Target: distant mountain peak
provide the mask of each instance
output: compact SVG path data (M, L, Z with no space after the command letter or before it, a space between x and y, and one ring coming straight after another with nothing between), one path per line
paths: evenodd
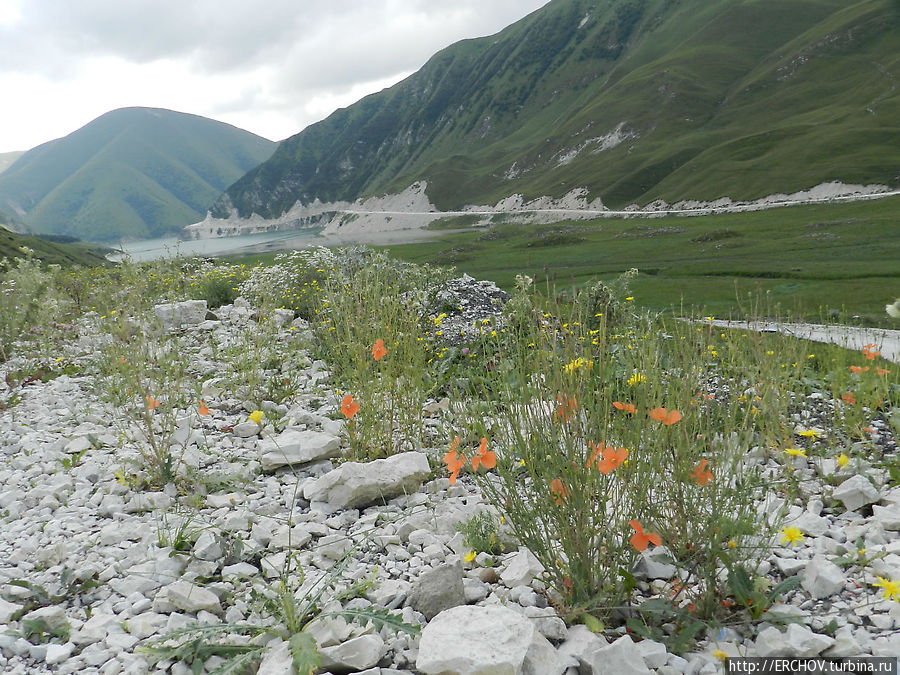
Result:
M226 186L270 156L277 144L233 126L191 114L156 108L130 107L110 111L65 137L45 143L23 154L0 177L0 209L20 217L33 232L74 236L84 240L105 241L153 237L178 232L185 225L202 218L212 201Z

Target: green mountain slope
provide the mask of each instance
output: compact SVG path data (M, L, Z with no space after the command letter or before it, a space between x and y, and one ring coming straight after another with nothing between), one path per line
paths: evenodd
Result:
M25 152L19 151L9 152L0 153L0 173L1 173L11 166Z
M0 175L0 209L16 214L36 233L62 234L95 241L113 241L123 238L146 238L176 231L185 225L203 218L209 205L227 185L271 155L275 143L229 125L193 115L151 108L124 108L107 113L72 134L31 149Z
M283 142L270 159L234 183L214 205L213 213L277 217L297 201L349 199L400 191L418 179L427 180L429 197L439 208L452 209L468 204L491 204L511 194L562 196L574 188L585 188L612 208L664 199L749 199L807 188L825 181L900 184L900 2L892 0L556 0L494 36L460 42L438 53L417 73L391 88L366 98Z

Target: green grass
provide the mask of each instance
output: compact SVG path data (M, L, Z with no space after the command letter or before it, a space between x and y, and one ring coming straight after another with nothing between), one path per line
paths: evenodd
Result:
M81 242L65 243L52 242L38 237L16 234L0 228L0 258L20 258L23 254L21 248L25 246L33 250L36 257L46 264L73 265L79 265L88 267L105 265L109 264L104 255L111 250L99 245Z
M830 309L876 321L884 319L884 306L900 295L900 196L864 202L797 206L750 213L651 219L614 218L543 225L504 224L470 232L449 234L432 241L389 247L393 256L416 263L452 264L474 277L491 279L507 289L513 286L516 274L527 273L541 282L550 277L560 284L581 284L592 278L611 278L634 266L642 273L632 284L635 302L649 309L679 311L681 307L699 307L704 313L722 316L752 313L791 315L817 319Z

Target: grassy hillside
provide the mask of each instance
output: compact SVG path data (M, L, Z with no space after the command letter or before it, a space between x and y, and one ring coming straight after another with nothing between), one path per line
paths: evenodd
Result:
M392 255L415 262L451 264L477 278L489 278L510 289L517 274L528 274L542 282L548 279L578 285L594 277L610 279L635 266L642 273L632 284L636 304L653 309L679 311L682 305L720 316L758 312L769 316L788 313L817 319L829 309L875 321L884 320L884 306L900 296L900 229L897 225L900 196L867 202L791 207L751 213L651 219L608 219L535 226L498 224L490 228L445 235L435 241L389 247Z
M109 264L104 255L106 248L93 244L69 240L63 236L54 241L41 237L16 234L0 227L0 260L20 258L25 255L23 247L31 250L36 258L47 264L56 264L65 266L74 265L89 267Z
M417 73L390 89L368 97L283 142L271 159L233 184L213 210L224 216L233 204L243 216L255 212L275 218L297 201L348 199L400 190L418 179L428 180L428 194L440 208L453 209L468 203L493 203L512 193L559 196L581 186L610 206L685 199L750 198L807 188L825 180L900 185L896 148L900 147L900 50L900 3L893 0L711 0L707 2L614 0L601 6L587 0L556 0L495 36L461 42L437 54Z
M69 235L96 241L115 241L121 238L146 238L172 232L203 217L208 206L227 184L269 156L276 144L245 131L201 117L159 109L129 108L109 112L76 132L29 151L0 176L0 208L17 214L36 232Z

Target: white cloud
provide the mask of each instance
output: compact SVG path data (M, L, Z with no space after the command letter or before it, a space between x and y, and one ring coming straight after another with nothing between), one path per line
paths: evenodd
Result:
M0 133L0 152L25 149L71 132L111 109L136 105L168 108L213 117L276 140L292 135L333 111L394 83L418 69L436 51L460 39L492 34L542 5L547 0L461 0L441 4L428 0L271 0L263 4L231 0L0 0Z

